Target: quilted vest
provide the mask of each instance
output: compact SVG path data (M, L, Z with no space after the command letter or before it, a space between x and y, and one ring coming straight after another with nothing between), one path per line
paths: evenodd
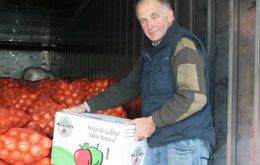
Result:
M176 82L173 77L171 59L174 54L177 45L181 38L186 37L194 41L197 48L201 50L204 61L204 75L205 73L207 95L209 96L209 86L210 82L208 60L207 53L203 44L198 37L197 37L192 33L179 25L176 21L174 21L159 44L156 46L148 46L142 50L142 62L140 74L141 75L141 79L140 83L142 92L142 115L146 117L151 116L153 112L161 108L169 99L173 97L176 92ZM209 100L202 110L183 120L174 124L159 128L157 127L153 135L147 139L150 147L154 147L176 141L193 138L203 138L209 141L214 147L215 141L215 131L213 125L212 113Z

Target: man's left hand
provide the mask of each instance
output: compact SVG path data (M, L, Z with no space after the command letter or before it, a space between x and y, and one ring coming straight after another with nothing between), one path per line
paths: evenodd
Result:
M151 136L154 132L156 127L152 119L152 116L148 117L145 117L139 118L132 120L129 121L131 125L132 124L136 125L135 139L136 141L141 140L144 138L147 138Z

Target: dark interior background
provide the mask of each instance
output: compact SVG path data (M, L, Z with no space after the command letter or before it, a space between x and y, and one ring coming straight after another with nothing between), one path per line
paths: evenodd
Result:
M39 51L44 50L48 51L50 64L49 69L61 78L70 79L74 79L84 77L91 79L110 77L115 79L119 79L125 76L130 70L134 64L135 60L140 56L140 51L142 44L146 41L135 16L135 0L77 0L73 1L69 0L57 0L53 1L45 0L0 0L0 46L2 49L17 50L35 50ZM189 8L180 8L176 11L176 15L183 15L177 18L183 26L189 27ZM193 23L198 25L193 29L206 43L206 23ZM206 9L207 5L205 0L200 4L196 4L202 9L198 10L205 13L196 13L201 15L195 21L206 22L207 11ZM184 6L190 1L186 0L182 0L177 6Z

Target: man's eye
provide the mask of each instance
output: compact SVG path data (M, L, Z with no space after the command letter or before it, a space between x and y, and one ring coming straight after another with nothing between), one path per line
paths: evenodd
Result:
M144 20L141 20L139 21L141 25L142 24L146 21Z
M153 20L154 19L158 18L158 15L154 14L152 16Z

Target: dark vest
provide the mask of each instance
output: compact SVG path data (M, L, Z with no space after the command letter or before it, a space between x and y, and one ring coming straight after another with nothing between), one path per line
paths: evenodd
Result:
M204 70L207 88L206 88L208 97L209 95L209 86L210 82L209 75L209 70L207 53L203 44L196 36L187 30L181 27L175 20L164 37L161 41L157 46L149 46L143 49L142 56L141 76L142 104L142 115L146 117L151 116L153 112L161 108L169 99L173 97L176 92L176 82L173 77L171 61L171 59L174 54L176 47L178 43L182 37L186 37L194 41L196 45L197 49L201 50L204 61ZM148 138L148 142L149 146L154 147L176 141L193 138L203 138L207 140L214 146L215 142L215 131L213 126L213 122L211 108L209 101L207 103L202 110L194 114L186 119L176 123L176 124L166 126L161 128L157 128L152 136Z

